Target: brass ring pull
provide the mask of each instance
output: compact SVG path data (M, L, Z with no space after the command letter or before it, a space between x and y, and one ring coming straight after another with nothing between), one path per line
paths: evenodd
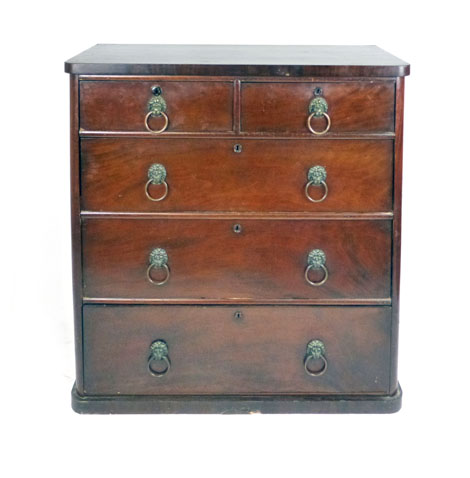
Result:
M309 170L307 175L308 181L305 187L305 195L309 201L316 203L321 202L325 200L328 194L328 187L326 183L326 179L327 175L325 167L320 166L312 166ZM319 199L315 199L309 195L309 188L312 186L323 186L324 192L323 196Z
M315 339L310 341L307 345L307 349L306 354L304 360L304 366L305 372L309 375L314 377L318 377L322 375L327 371L328 365L327 359L325 357L326 349L324 343L317 339ZM323 363L322 367L317 371L312 370L309 366L310 361L321 359Z
M162 286L167 283L170 278L170 270L167 264L168 260L168 256L165 250L161 248L156 248L151 251L149 258L149 265L146 273L148 281L152 284L158 286ZM161 268L165 270L165 278L161 281L155 281L151 276L151 271L155 268Z
M148 171L148 180L145 186L145 193L148 199L154 202L158 202L161 201L167 197L169 191L169 187L166 181L167 174L166 169L162 164L155 163L151 165ZM158 185L163 184L165 188L164 192L160 197L156 198L150 195L149 188L151 184Z
M312 133L316 135L321 135L326 134L329 130L331 126L331 121L330 116L326 113L321 114L326 118L327 123L325 129L321 131L317 131L312 127L311 122L312 117L316 117L315 113L311 113L308 118L307 121L307 126L311 133Z
M322 197L320 199L316 199L312 198L309 194L309 190L310 186L315 185L317 185L312 181L310 181L306 184L305 189L305 194L308 200L316 203L321 202L325 200L328 194L328 187L326 183L327 182L321 181L320 185L322 185L324 189L324 193Z
M161 281L154 281L151 276L151 272L153 268L157 267L153 265L151 263L147 269L147 278L150 283L154 285L161 286L167 283L170 277L170 272L169 268L165 263L162 267L166 272L165 278Z
M167 128L169 124L169 118L165 112L167 107L166 102L163 97L161 88L158 86L152 86L152 92L154 96L150 99L147 106L148 110L144 123L146 128L150 133L155 134L160 134L164 132ZM163 127L158 130L154 130L149 126L148 121L151 116L155 117L159 116L163 116L165 121Z
M168 373L171 367L171 363L168 354L168 346L166 342L160 339L154 341L150 346L150 354L147 361L147 368L149 373L153 376L158 378L162 377ZM165 364L165 368L160 371L154 368L153 363L163 361Z
M161 183L165 186L165 190L162 196L158 198L155 198L151 196L148 189L151 184L155 184L151 181L153 180L148 180L145 187L145 193L148 199L154 202L158 202L161 201L167 197L169 190L168 184L164 181Z
M328 270L325 265L326 259L326 254L320 249L315 249L309 252L307 260L308 264L305 270L304 276L307 283L312 286L320 286L326 283L328 279L329 275ZM310 270L319 270L323 270L324 276L320 281L314 281L310 280L309 276Z
M317 96L311 100L308 110L310 114L309 115L307 121L307 126L309 130L313 134L318 135L322 135L328 132L331 126L331 121L330 117L327 113L328 109L328 104L326 100L321 96ZM321 117L325 117L327 123L325 129L321 131L317 131L312 127L311 123L312 117ZM321 94L321 88L318 94L315 90L315 95Z
M144 121L146 129L151 133L156 134L160 134L164 132L167 128L169 124L169 119L165 112L161 111L160 115L164 117L165 122L162 128L158 130L154 130L149 126L148 121L151 116L156 116L151 112L153 111L151 111L146 114L145 121Z

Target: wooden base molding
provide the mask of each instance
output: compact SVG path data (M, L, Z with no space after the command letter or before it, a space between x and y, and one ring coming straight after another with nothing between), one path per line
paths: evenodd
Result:
M400 410L402 399L402 391L400 385L394 394L385 396L363 395L314 395L224 396L80 396L74 386L72 392L72 409L78 413L85 414L201 414L248 414L319 413L323 414L336 413L394 413Z

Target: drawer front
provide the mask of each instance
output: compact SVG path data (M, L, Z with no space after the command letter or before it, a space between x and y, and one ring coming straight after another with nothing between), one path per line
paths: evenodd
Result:
M311 299L390 298L391 221L262 220L152 219L92 219L84 220L82 229L84 295L91 298L216 299ZM305 278L309 251L321 249L327 257L323 265L319 256L315 254L307 277L313 282L321 282L328 275L326 282L320 286L309 285ZM149 256L156 249L165 249L168 261L159 262L163 255ZM160 286L149 283L147 272L154 282L166 282Z
M147 102L156 96L152 92L152 87L159 85L166 104L166 113L169 121L165 132L230 132L233 128L233 82L163 81L80 81L80 128L86 131L113 131L146 132L145 119L149 111ZM164 118L155 116L148 119L150 129L159 130L165 125Z
M328 83L316 82L305 83L283 82L262 83L256 82L242 83L241 96L241 127L243 132L259 132L300 134L304 133L312 136L307 125L309 114L309 104L315 96L314 89L321 88L320 96L326 100L328 107L327 113L331 120L330 133L385 133L394 131L394 111L395 83L388 81L367 81L361 82ZM314 130L321 132L327 127L326 118L321 115L311 119L311 125Z
M242 152L234 152L235 140L182 139L134 139L88 138L81 141L82 208L91 211L133 211L137 212L186 211L252 211L361 212L390 211L392 207L392 174L393 140L327 140L323 141L301 140L237 140ZM149 178L154 164L161 164L166 172L165 185L160 177L152 182ZM326 175L323 184L319 179L310 183L309 170L319 166Z
M387 393L389 389L391 312L389 307L288 307L146 306L115 306L89 305L84 307L84 369L85 389L87 394L241 394L338 393L343 394L366 393ZM307 351L307 345L317 339L316 346ZM308 370L317 376L306 374L305 361Z

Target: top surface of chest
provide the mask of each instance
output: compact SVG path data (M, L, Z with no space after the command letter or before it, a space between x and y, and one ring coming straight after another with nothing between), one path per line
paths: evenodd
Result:
M409 64L375 46L297 46L199 45L118 45L98 44L65 62L65 71L72 74L127 75L218 75L255 76L302 77L316 76L347 77L390 77L405 76L409 74Z

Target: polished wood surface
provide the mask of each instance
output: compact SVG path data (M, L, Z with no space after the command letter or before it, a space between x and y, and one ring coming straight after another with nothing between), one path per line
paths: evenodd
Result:
M221 395L89 395L80 395L74 386L72 390L72 407L75 412L82 414L226 414L286 414L290 413L301 414L336 414L340 413L373 414L387 414L394 413L400 410L402 401L402 391L400 385L391 395L361 394L305 394Z
M79 79L77 75L70 75L70 161L71 221L72 255L73 306L75 351L76 384L76 388L79 393L83 393L83 341L82 318L82 270L81 237L80 198L80 150L79 127Z
M72 397L74 410L87 413L171 413L392 412L400 409L401 393L397 378L404 76L409 73L409 65L375 47L294 47L99 45L65 63L71 75L71 172L75 331L77 378ZM154 85L162 87L170 128L158 136L146 131L144 121ZM308 106L317 87L328 103L332 129L322 136L313 135L307 128ZM146 369L150 342L164 338L170 346L171 372L163 378L152 377ZM328 370L323 377L309 377L303 367L306 344L315 337L325 342ZM328 197L321 203L311 203L304 194L308 168L317 165L327 168ZM308 252L316 247L325 251L329 278L323 286L313 287L304 280ZM144 194L150 164L161 163L167 168L168 198L152 203ZM167 249L170 279L163 287L150 284L146 277L150 252L158 246ZM325 128L325 117L311 121L316 130ZM161 128L163 118L150 118L152 128ZM321 280L324 272L311 270L310 279ZM311 187L311 195L318 198L323 192L322 187ZM162 268L151 271L155 280L163 279ZM150 192L158 197L163 187L150 185Z
M85 297L105 298L110 297L203 299L208 300L226 298L284 299L321 298L329 299L358 298L390 298L391 221L362 221L256 220L250 219L237 221L217 220L86 219L82 225L84 290ZM146 280L149 253L156 247L163 248L168 252L171 277L167 284L158 288ZM308 286L304 278L308 252L313 249L323 249L327 256L326 265L329 271L329 280L321 287ZM312 280L321 280L322 271L311 273ZM242 228L242 233L234 233L233 228L237 222Z
M245 211L254 212L385 212L392 210L393 140L341 141L238 140L166 139L104 139L81 139L81 175L82 209L86 211L121 212ZM161 163L167 169L168 197L161 202L152 202L145 195L148 170L153 163ZM309 167L322 165L327 171L328 196L322 203L313 203L307 199L304 191ZM311 186L308 193L318 200L324 193L323 186ZM162 196L164 185L149 186L150 193L155 197ZM241 144L241 153L234 153L234 144Z
M167 105L166 113L169 118L168 132L190 132L194 131L215 132L225 132L233 130L233 82L228 81L212 82L184 81L161 81L80 81L80 126L82 131L92 130L103 131L146 131L144 120L148 111L147 102L153 97L152 86L161 86L163 96ZM149 122L151 129L160 129L164 123L163 118L150 118Z
M390 307L360 307L260 307L102 306L84 306L85 362L85 392L92 394L213 394L326 393L330 394L353 393L384 394L389 392L390 330ZM307 343L312 339L320 339L325 343L328 366L326 373L318 378L305 374L303 362ZM158 378L150 375L146 369L150 343L162 338L168 344L171 368L167 375ZM321 366L320 361L312 361L311 367L315 370Z
M391 341L391 386L395 389L399 387L397 374L398 364L398 344L399 322L400 275L401 263L401 227L402 205L402 184L403 162L403 138L404 116L404 80L398 77L396 89L396 132L394 165L394 208L393 231L392 272L392 318Z
M136 75L194 75L287 76L336 76L365 77L382 76L395 77L409 74L410 66L405 62L374 45L354 46L336 46L236 45L152 45L98 44L65 62L65 71L71 73L108 75L113 74Z
M322 89L322 95L328 103L328 114L331 119L331 133L347 133L351 132L374 133L394 132L394 102L395 86L393 81L341 82L272 82L268 83L252 82L241 83L241 132L264 132L280 134L289 133L308 133L307 122L309 114L308 105L314 97L314 91L317 87ZM312 127L319 132L326 128L325 118L312 118Z

